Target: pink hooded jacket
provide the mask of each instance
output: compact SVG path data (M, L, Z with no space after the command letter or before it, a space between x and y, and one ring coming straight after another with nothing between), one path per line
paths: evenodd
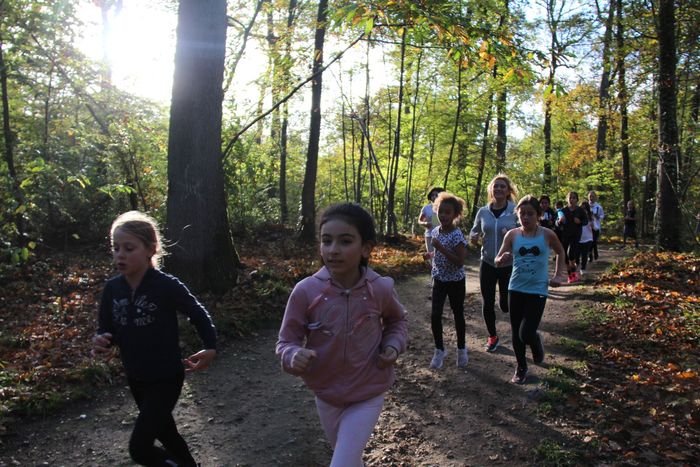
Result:
M302 377L307 386L323 401L338 406L366 400L382 394L393 384L395 378L393 365L382 369L377 366L379 352L387 346L392 346L400 353L405 351L407 343L407 323L406 312L399 301L391 278L381 276L368 267L360 280L352 289L345 289L333 282L327 269L324 267L313 275L302 280L294 288L289 298L282 323L276 348L283 370L291 374ZM311 362L311 367L304 373L293 370L291 364L294 354L302 347L314 350L317 355Z

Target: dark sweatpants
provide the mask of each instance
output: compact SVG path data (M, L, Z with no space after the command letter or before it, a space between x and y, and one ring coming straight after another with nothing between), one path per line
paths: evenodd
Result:
M129 385L139 411L129 443L129 452L133 460L138 464L150 466L166 466L166 460L174 461L180 466L197 466L184 439L178 432L172 413L180 394L184 380L184 374L171 381L146 382L129 379ZM154 445L156 438L160 441L164 449Z

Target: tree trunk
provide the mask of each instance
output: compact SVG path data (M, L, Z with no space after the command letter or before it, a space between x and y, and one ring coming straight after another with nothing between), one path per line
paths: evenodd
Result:
M453 155L457 137L461 114L462 102L462 63L460 59L457 65L458 65L457 107L455 114L455 121L454 123L450 149L443 184L444 189L447 189L449 176L451 168Z
M472 208L470 216L470 224L473 225L475 217L479 207L481 188L485 167L485 163L488 145L488 139L490 123L492 116L493 100L494 96L493 91L489 97L487 114L484 123L482 138L482 145L478 168L477 177Z
M0 91L2 95L3 134L5 146L5 159L8 169L12 193L16 204L14 207L14 221L17 232L17 243L20 248L27 246L26 231L27 227L24 212L26 204L14 162L14 149L15 133L11 130L9 100L7 82L8 75L4 59L3 42L0 36Z
M403 108L404 90L405 59L406 41L406 28L404 28L402 33L401 52L397 118L393 149L389 174L389 178L387 210L387 235L394 237L398 234L398 225L395 210L396 184L398 177L398 172L401 149L401 128Z
M550 193L552 189L552 177L551 154L552 150L551 139L551 97L548 95L545 99L544 126L543 125L544 147L543 181L543 193Z
M288 103L285 101L282 112L282 121L280 131L280 160L279 187L280 209L280 220L283 224L288 221L289 215L286 187L287 175L286 171L288 151L288 130L289 110ZM296 16L297 0L290 0L288 8L287 23L287 29L285 39L285 54L283 72L283 78L284 94L287 95L291 86L291 67L292 59L291 55L293 28Z
M631 197L630 176L629 132L628 134L628 115L627 108L628 100L626 84L625 67L625 59L626 57L624 39L624 28L622 18L622 0L616 0L617 6L617 26L616 37L618 81L619 90L618 97L620 109L620 144L622 164L623 188L623 197L626 203Z
M179 4L174 77L170 116L168 161L167 237L173 244L170 255L166 257L166 268L197 292L203 290L224 291L235 285L239 260L233 245L227 217L221 142L222 110L222 95L227 17L226 12L226 0L181 0Z
M417 124L417 117L418 113L417 108L418 99L420 88L420 80L421 64L423 53L421 48L418 55L416 69L416 75L412 106L411 140L410 142L409 159L407 181L404 199L404 217L403 221L405 226L408 226L413 216L411 212L411 198L413 178L415 158L416 128Z
M678 195L678 183L680 155L678 139L676 92L676 62L675 23L674 0L659 0L659 6L657 27L658 47L658 64L659 86L658 115L659 121L658 132L658 185L656 209L656 243L659 247L675 251L680 250L680 222L676 222L681 218Z
M603 41L602 72L599 90L598 115L598 121L596 145L596 160L600 161L604 159L605 153L607 146L606 141L608 124L609 94L611 66L610 52L611 48L615 4L614 0L610 0L609 7L608 16L605 22L606 26ZM617 53L623 53L621 50Z
M319 0L316 25L313 66L312 72L315 77L312 86L312 100L309 137L304 180L302 189L301 210L301 217L298 232L299 240L310 241L315 240L315 186L316 182L321 120L321 106L323 51L326 28L326 23L328 4L328 0Z
M498 93L498 96L496 100L497 112L496 158L496 172L499 173L505 171L506 163L507 131L507 91L501 82L501 88ZM504 25L509 20L509 0L505 0L504 5L504 10L500 17L499 24L499 30L502 30ZM497 64L494 68L494 78L497 78Z

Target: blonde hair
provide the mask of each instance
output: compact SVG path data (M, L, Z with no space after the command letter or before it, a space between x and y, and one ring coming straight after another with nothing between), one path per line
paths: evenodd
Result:
M163 240L156 220L150 216L140 211L132 210L119 215L112 223L110 231L110 242L113 242L114 233L118 230L127 233L139 239L148 249L153 248L155 253L151 258L151 266L155 268L159 268L162 257L166 254L163 249Z
M514 202L516 201L518 194L518 190L516 185L510 180L508 176L502 173L499 173L491 180L487 188L488 196L488 204L492 203L495 199L493 195L493 191L494 185L497 180L501 180L505 182L508 187L509 193L507 200Z
M453 221L453 225L457 225L461 221L463 214L466 209L466 205L465 201L461 198L447 191L440 192L433 205L434 212L439 212L439 208L442 203L448 204L452 206L456 215Z

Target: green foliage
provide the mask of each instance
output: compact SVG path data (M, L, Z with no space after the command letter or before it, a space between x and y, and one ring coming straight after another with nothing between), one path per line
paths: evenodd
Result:
M558 443L548 438L544 438L535 448L534 451L544 466L553 466L560 467L577 465L577 455L572 451L566 449L565 446Z

